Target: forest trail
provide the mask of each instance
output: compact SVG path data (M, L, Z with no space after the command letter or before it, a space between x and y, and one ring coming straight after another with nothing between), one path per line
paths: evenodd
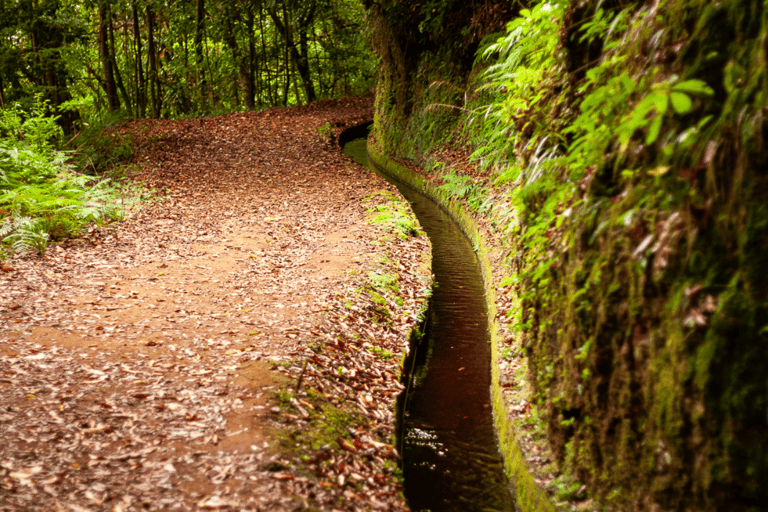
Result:
M427 238L387 236L387 228L370 222L369 208L390 201L391 186L350 161L318 133L321 126L356 122L370 116L370 98L322 102L303 107L180 121L137 121L119 129L131 131L137 144L135 160L142 172L133 178L161 191L162 199L146 205L123 223L92 230L87 237L50 246L45 255L13 260L0 276L0 511L29 510L309 510L314 506L327 510L405 510L393 475L392 404L398 390L397 364L414 318L404 312L418 309L428 270ZM302 436L318 426L334 424L327 411L347 407L366 422L340 425L326 443L308 443ZM396 277L401 304L381 293L379 310L365 291L370 274Z

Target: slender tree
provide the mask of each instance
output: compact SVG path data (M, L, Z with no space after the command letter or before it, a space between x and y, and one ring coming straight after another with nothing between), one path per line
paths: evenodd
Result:
M115 80L113 60L110 53L109 39L110 9L110 3L106 0L101 0L98 5L99 18L98 39L98 48L102 66L103 75L100 81L107 99L108 108L112 111L120 110L120 101Z
M136 1L132 1L132 10L133 26L135 46L135 61L136 115L139 117L145 117L147 103L146 92L146 80L144 75L142 41L140 27L139 14Z
M132 110L132 100L125 87L116 58L114 30L114 19L111 8L109 14L109 57L114 74L115 84L123 99L124 104L129 111Z
M196 19L194 41L194 46L197 72L198 76L199 90L201 94L201 106L204 110L206 104L207 88L207 84L204 66L204 62L203 41L205 29L205 5L204 0L196 0Z
M148 48L149 76L150 94L152 107L151 109L153 117L157 118L161 117L162 103L158 70L157 46L155 42L155 14L151 7L147 4L146 10L148 33Z
M314 19L315 11L317 5L315 1L309 0L299 5L295 23L289 18L287 2L282 2L282 18L274 6L268 8L268 12L285 43L285 50L290 56L301 78L308 102L316 101L316 95L310 72L308 49L308 30ZM295 42L294 25L298 31L299 43L298 48Z

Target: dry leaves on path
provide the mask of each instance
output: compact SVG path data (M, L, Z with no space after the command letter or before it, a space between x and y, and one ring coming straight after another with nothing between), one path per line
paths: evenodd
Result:
M395 455L389 443L393 427L392 404L398 391L397 364L421 302L429 250L425 236L401 240L366 222L366 211L389 186L330 147L316 129L324 124L339 125L369 116L370 99L319 102L307 107L175 121L138 121L120 129L131 132L138 145L136 160L142 171L136 179L165 193L121 225L93 229L85 238L61 243L42 256L13 260L0 276L0 510L289 510L316 505L326 510L405 510L393 472ZM320 431L325 424L334 426L331 443L312 443L296 433ZM378 290L370 275L391 275L397 285ZM329 416L331 410L344 411L345 422Z

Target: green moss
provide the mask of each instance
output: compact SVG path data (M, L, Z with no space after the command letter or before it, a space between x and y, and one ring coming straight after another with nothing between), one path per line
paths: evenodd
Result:
M517 495L518 505L525 511L542 511L555 510L541 488L537 485L528 469L517 440L523 434L512 425L508 420L499 382L498 363L500 342L496 327L491 325L493 351L492 399L494 410L494 419L507 470ZM369 145L369 156L374 164L385 172L410 185L438 202L457 223L476 247L486 289L486 298L488 310L488 317L492 319L496 317L496 307L491 266L488 256L488 251L478 229L469 215L447 198L445 191L426 181L423 177L392 161L377 152L375 148Z
M717 510L731 506L744 509L768 497L759 483L768 479L768 286L764 277L768 247L768 192L765 109L768 104L768 27L765 3L739 0L725 4L694 0L622 3L622 10L594 2L534 2L521 18L529 31L526 38L507 37L496 49L498 75L488 74L484 92L467 89L463 108L477 108L483 117L455 117L456 108L433 108L437 103L459 105L448 89L420 88L419 83L437 78L437 70L422 60L422 75L399 82L394 69L384 70L376 114L376 149L420 163L436 182L383 162L389 170L449 206L452 199L469 201L491 233L504 233L497 249L505 253L509 271L502 281L516 302L514 335L527 356L529 386L561 468L591 489L595 497L616 508ZM434 164L439 150L469 141L481 147L474 154L486 174L449 170ZM504 418L497 420L503 444L514 444L515 430ZM415 94L407 109L398 102L405 84ZM476 230L467 229L479 253L488 254ZM525 90L523 69L542 79ZM445 82L462 85L467 77L443 76ZM513 467L523 458L512 450L507 455ZM556 30L538 30L556 24Z

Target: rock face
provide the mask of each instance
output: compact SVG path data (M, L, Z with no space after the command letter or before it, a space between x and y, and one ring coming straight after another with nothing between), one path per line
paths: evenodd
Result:
M369 9L376 31L372 43L382 59L374 134L383 153L421 166L435 182L474 212L496 252L500 312L509 310L506 355L527 365L527 378L502 385L529 387L529 400L548 438L556 466L544 480L553 498L633 510L750 510L768 499L761 482L768 480L768 282L761 273L768 257L768 158L766 151L768 89L766 4L749 0L716 4L701 0L655 2L534 2L529 9L515 10L490 1L467 16L467 6L446 2L382 2ZM510 32L485 38L509 21ZM479 49L476 64L465 53ZM496 27L484 22L493 11Z

